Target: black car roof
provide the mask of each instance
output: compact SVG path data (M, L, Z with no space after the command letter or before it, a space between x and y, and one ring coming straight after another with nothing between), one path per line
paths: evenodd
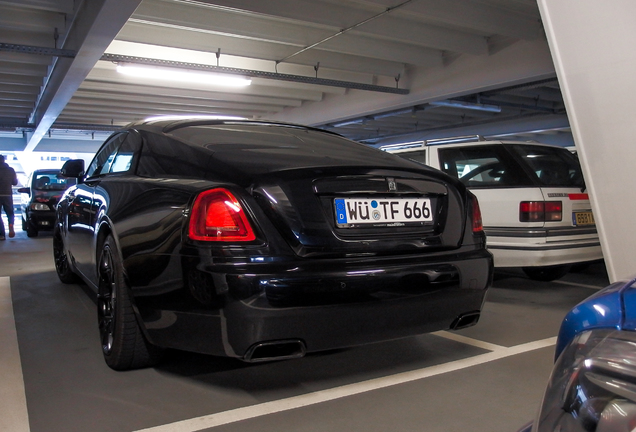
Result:
M271 173L301 169L336 169L345 167L399 169L415 172L434 171L436 177L442 175L438 171L348 139L330 132L315 128L285 123L244 120L216 120L193 118L189 119L162 119L129 124L127 128L139 131L144 136L146 131L155 136L153 149L148 148L158 169L160 164L162 169L153 175L158 175L162 172L204 178L214 175L219 175L238 184L248 184L256 178ZM186 146L179 149L175 146L175 140Z
M177 129L194 126L213 125L251 125L274 126L300 129L313 130L340 136L334 132L297 124L281 122L241 119L224 119L213 117L168 117L159 117L131 123L124 128L128 129L132 128L137 129L142 129L155 131L160 130L165 133L171 132Z

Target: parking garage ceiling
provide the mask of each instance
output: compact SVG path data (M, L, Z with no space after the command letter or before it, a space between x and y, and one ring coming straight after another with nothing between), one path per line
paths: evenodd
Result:
M93 1L67 0L0 0L0 150L70 149L73 141L93 152L92 142L131 121L159 115L216 115L288 121L322 127L369 144L471 132L527 137L539 133L569 133L563 102L535 0L107 0ZM223 87L213 84L127 76L118 72L119 65L194 73L219 74L251 79L251 85L244 87Z

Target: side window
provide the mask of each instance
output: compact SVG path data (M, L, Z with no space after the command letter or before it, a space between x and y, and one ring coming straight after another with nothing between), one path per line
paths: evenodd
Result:
M476 147L454 148L439 149L440 162L442 171L458 178L466 185L470 187L504 187L520 185L519 170L514 168L509 159L505 157L506 153L493 147L483 146L474 146Z
M126 136L122 144L119 148L110 165L110 173L126 172L131 168L134 156L139 153L141 146L141 137L135 131L131 131Z
M115 155L126 135L125 132L114 136L98 151L88 168L86 173L86 177L92 177L102 175L109 172L112 162L114 161Z
M112 173L123 172L128 171L131 165L133 154L131 153L124 153L118 152L110 166L110 172Z
M504 171L498 158L488 157L483 158L476 158L456 161L456 167L459 179L465 179L474 183L492 183L501 180Z
M114 154L110 154L105 162L102 167L99 173L100 175L103 174L108 173L115 157Z

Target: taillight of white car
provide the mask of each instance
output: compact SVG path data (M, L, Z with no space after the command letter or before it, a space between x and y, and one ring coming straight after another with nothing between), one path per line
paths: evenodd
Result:
M562 220L563 209L563 205L561 201L522 201L519 206L519 222L553 222Z

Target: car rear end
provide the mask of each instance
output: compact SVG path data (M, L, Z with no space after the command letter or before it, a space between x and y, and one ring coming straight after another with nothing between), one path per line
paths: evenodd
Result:
M585 187L579 163L571 153L561 147L513 142L481 142L473 144L451 145L437 148L441 168L459 178L479 197L490 251L494 254L496 267L549 267L597 260L603 257L588 194Z
M538 219L541 236L539 242L528 242L527 249L516 256L513 252L501 261L502 266L539 266L582 263L597 260L602 258L599 239L592 212L588 194L572 188L561 188L541 187L541 199L537 201L529 200L520 202L520 220L530 222Z
M271 126L266 137L255 135L256 129L238 123L234 126L177 128L169 134L189 143L199 143L204 135L206 148L214 150L208 164L233 172L235 184L220 184L199 192L190 208L187 239L183 245L183 265L190 293L198 306L176 312L180 325L188 328L189 336L175 348L191 349L189 340L201 340L196 350L256 361L299 356L309 352L382 341L444 329L466 327L477 322L492 275L492 257L486 248L477 199L455 180L441 173L320 131L301 128ZM170 331L149 327L148 333L155 343L167 345ZM214 202L233 203L227 215L218 216Z
M529 197L519 202L519 220L521 224L540 229L541 236L537 238L538 242L530 245L528 251L515 261L514 254L510 254L511 265L532 266L544 266L579 263L602 259L602 252L589 197L585 187L579 161L565 149L548 146L515 144L507 146L527 169L529 175L539 186L541 197L536 201Z

